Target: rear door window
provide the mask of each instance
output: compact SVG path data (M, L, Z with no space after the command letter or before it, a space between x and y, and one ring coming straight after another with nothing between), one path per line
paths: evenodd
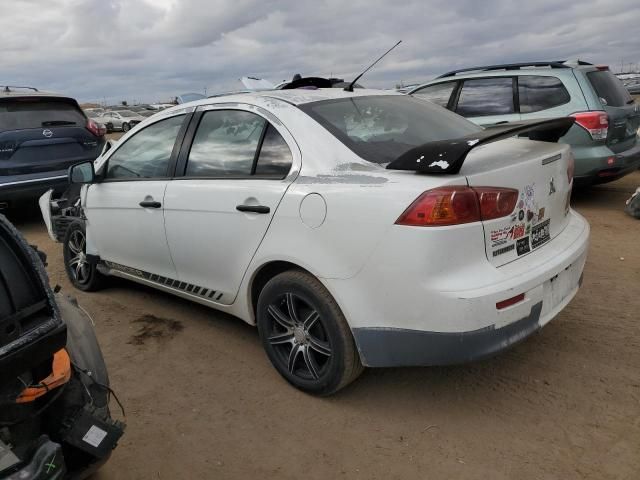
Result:
M616 77L608 70L588 72L587 77L599 98L604 101L605 105L615 107L621 107L631 103L633 100L629 93L620 80Z
M452 94L456 86L457 82L445 82L442 83L431 85L425 87L412 93L412 95L432 102L446 108L448 105Z
M255 156L266 122L263 118L253 113L236 110L216 110L205 112L200 122L189 153L185 175L195 177L242 177L251 175Z
M264 136L255 170L255 175L262 177L283 179L288 174L292 164L293 159L291 151L283 138L280 134L273 126L269 124Z
M570 95L560 79L552 76L526 75L518 77L518 87L520 110L521 113L531 113L553 108L570 102Z
M190 149L185 175L189 177L232 178L258 177L284 179L291 168L293 157L288 145L277 130L261 116L249 112L237 110L212 110L204 113L199 125Z
M15 99L0 101L0 131L65 126L85 125L87 120L81 110L76 106L70 103L64 101L33 98L27 98L23 99Z
M462 87L457 105L456 112L461 115L467 117L479 117L483 116L511 114L515 113L513 97L513 81L511 77L496 77L494 78L486 78L465 80Z

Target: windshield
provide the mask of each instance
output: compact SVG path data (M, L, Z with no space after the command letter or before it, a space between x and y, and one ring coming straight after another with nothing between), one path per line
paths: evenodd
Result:
M128 110L117 111L122 117L135 117L140 116L136 113Z
M426 101L407 96L390 95L388 96L365 96L315 102L302 105L299 107L322 125L355 153L368 161L380 164L386 164L396 159L411 149L429 142L457 138L480 131L482 128L460 116Z

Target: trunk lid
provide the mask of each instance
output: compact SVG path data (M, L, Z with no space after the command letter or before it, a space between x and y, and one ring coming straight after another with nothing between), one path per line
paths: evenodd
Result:
M488 260L497 267L519 259L551 242L567 226L571 186L566 175L571 154L569 146L545 142L536 142L525 139L514 138L478 147L470 152L460 172L471 187L499 187L517 189L519 193L515 209L510 216L483 222L485 238L485 249Z
M613 152L620 153L634 146L637 140L637 131L640 126L640 106L636 104L631 96L620 80L609 71L604 69L587 72L586 76L609 117L609 125L606 143Z

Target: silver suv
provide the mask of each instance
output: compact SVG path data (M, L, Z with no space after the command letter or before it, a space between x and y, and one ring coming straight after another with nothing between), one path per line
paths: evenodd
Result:
M411 90L408 94L429 100L453 111L482 126L489 126L506 122L564 116L573 116L577 122L560 141L571 145L575 158L575 185L586 185L611 181L626 175L640 166L640 142L637 137L640 124L640 105L635 102L623 85L605 66L597 66L581 61L570 62L558 61L496 65L461 69L444 74Z

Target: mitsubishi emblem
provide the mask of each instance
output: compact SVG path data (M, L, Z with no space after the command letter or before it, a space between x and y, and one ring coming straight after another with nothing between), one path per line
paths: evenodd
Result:
M556 191L555 184L554 186L554 181L553 176L550 181L549 195L551 195L555 193Z
M53 132L51 130L47 129L46 129L42 131L43 136L45 136L47 138L51 138L53 136Z

